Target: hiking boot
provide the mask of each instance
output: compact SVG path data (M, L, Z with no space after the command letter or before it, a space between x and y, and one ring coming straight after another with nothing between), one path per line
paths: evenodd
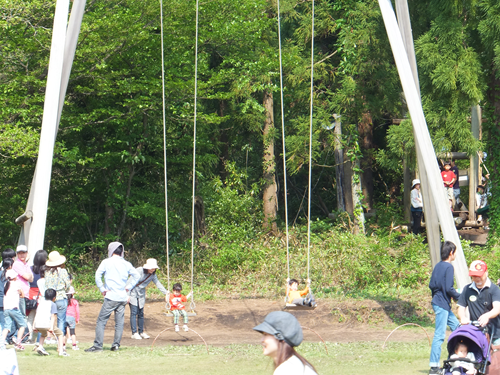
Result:
M176 324L174 327L175 332L179 332L179 326Z
M189 330L188 326L185 324L183 326L183 330L186 332L190 331Z
M48 356L49 354L42 346L38 346L36 349L36 351L39 355L44 356Z
M140 340L142 339L141 335L137 332L136 332L132 334L131 338L134 339Z
M441 375L441 371L439 367L431 367L429 371L429 375Z
M86 352L102 352L103 350L104 349L94 346L93 346L89 348L84 350Z
M145 332L141 333L140 332L140 337L142 337L144 339L148 339L151 337Z

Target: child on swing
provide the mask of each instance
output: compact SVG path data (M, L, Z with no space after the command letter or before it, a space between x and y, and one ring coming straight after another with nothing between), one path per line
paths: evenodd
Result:
M315 307L316 303L314 297L310 292L309 288L310 280L307 281L306 288L302 290L298 290L299 281L295 279L288 280L287 289L287 303L291 304Z
M178 324L180 315L182 315L184 321L183 330L187 332L189 329L187 325L188 323L188 317L187 313L183 304L192 296L192 290L187 296L181 295L182 286L179 282L173 285L173 293L169 295L170 309L174 316L174 324L175 332L179 332L179 326Z

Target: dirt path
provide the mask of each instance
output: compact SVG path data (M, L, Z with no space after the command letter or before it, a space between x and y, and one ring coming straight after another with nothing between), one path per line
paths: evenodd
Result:
M282 309L281 303L260 299L239 299L237 300L225 300L197 303L197 317L190 317L189 327L199 333L209 345L250 344L259 344L260 336L251 329L261 322L267 313ZM341 324L332 313L335 302L321 301L317 309L313 311L294 311L293 313L304 327L308 327L318 333L325 341L334 342L377 341L384 341L391 330L384 327L388 321L383 322L377 325L351 322ZM125 328L121 344L127 346L150 346L155 336L164 329L173 326L172 318L165 316L165 302L148 302L145 308L145 324L146 330L153 338L149 340L134 340L130 338L131 334L129 322L130 310L126 307L125 320ZM94 338L95 323L101 306L99 303L88 303L83 302L80 307L81 313L80 323L77 327L77 338L80 342L91 343ZM202 344L200 338L192 332L182 332L176 333L171 329L164 332L158 339L155 345L185 345ZM398 330L390 339L394 341L412 341L426 339L425 332L413 330ZM105 330L105 345L110 345L113 339L114 327L113 317L111 317ZM310 331L304 330L305 340L315 342L320 341L317 335Z

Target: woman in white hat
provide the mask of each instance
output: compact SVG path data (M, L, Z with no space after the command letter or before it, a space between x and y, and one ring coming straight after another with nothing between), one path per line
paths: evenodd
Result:
M414 179L412 183L412 188L410 198L411 196L411 211L413 222L412 230L413 234L418 235L420 232L421 224L423 213L423 205L422 196L420 190L420 179Z
M313 365L309 363L306 359L296 352L295 347L299 346L303 339L302 327L298 321L292 314L282 311L275 311L268 314L265 318L263 323L253 328L256 331L262 333L263 354L272 358L275 366L274 375L318 375Z
M66 257L56 251L52 251L48 256L45 266L46 266L45 273L45 290L50 288L56 291L57 321L57 326L63 333L66 321L67 302L68 302L66 293L69 289L71 285L70 278L65 266Z
M146 287L152 281L165 296L165 301L168 301L167 291L158 279L156 274L156 270L159 269L156 259L150 258L143 267L136 268L140 276L140 278L136 286L129 291L129 302L131 314L130 315L130 324L132 332L131 339L147 339L151 337L144 331L144 307L146 299Z

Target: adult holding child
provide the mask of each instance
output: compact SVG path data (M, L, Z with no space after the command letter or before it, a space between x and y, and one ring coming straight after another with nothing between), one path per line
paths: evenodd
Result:
M268 314L265 318L263 323L253 328L255 330L263 334L261 341L263 346L263 354L272 358L275 368L273 375L318 375L313 365L309 363L306 359L296 352L295 347L299 346L303 339L303 334L301 326L297 319L292 314L282 311L276 311Z
M66 293L71 285L69 275L65 267L66 257L62 255L57 251L52 251L48 256L45 266L45 290L50 289L54 289L56 292L56 298L55 303L57 307L57 326L62 333L65 329L67 305L68 302Z
M20 312L25 320L27 325L26 305L25 298L28 298L29 294L30 285L29 283L33 281L33 274L30 267L27 262L28 260L28 250L27 246L23 245L19 245L16 249L16 254L17 256L12 267L12 268L18 275L17 280L20 285L22 290L25 297L19 300L19 308Z
M139 281L133 289L130 285L126 287L129 291L130 301L129 300L130 310L130 324L132 332L131 339L149 339L150 337L144 330L144 308L146 300L146 288L152 281L165 296L165 301L168 302L168 292L157 278L156 270L159 269L156 259L150 258L146 262L143 267L136 268L139 275ZM129 279L129 284L133 281Z
M103 304L98 317L96 325L95 338L93 346L85 350L85 352L100 352L103 350L104 330L108 320L113 312L115 313L115 329L114 340L111 349L113 351L118 351L123 332L125 307L129 299L127 287L131 289L137 284L139 278L139 274L135 268L128 262L124 258L124 246L119 242L113 242L108 245L108 258L103 260L99 266L95 274L95 278L96 284L104 297ZM104 276L104 284L102 279Z

